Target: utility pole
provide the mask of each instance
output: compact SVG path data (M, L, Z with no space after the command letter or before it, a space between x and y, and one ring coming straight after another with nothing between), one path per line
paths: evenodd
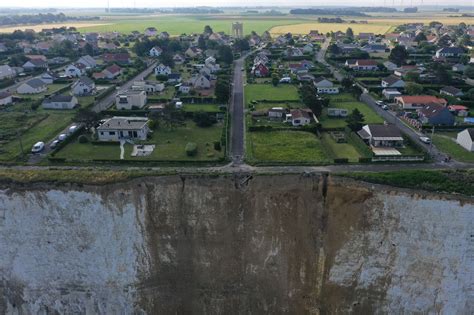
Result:
M433 143L433 138L435 130L435 126L433 125L431 134L430 145L429 152L431 156L431 154Z

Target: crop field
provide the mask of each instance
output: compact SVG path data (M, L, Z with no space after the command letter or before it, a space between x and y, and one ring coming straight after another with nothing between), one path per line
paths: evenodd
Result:
M312 30L317 30L324 34L328 32L335 31L341 31L345 32L349 26L352 28L355 34L362 32L369 32L377 34L385 34L395 27L387 23L377 23L361 24L339 23L316 23L305 23L293 25L289 25L277 26L273 27L270 31L271 35L278 35L285 34L289 32L293 34L308 34Z

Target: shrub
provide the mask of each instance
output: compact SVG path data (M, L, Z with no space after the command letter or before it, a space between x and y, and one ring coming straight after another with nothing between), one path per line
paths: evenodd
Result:
M78 138L78 142L81 143L86 143L88 142L88 138L84 135L80 135Z
M189 156L195 156L197 153L197 147L196 143L194 143L190 142L189 144L188 142L185 148L186 154Z
M34 112L35 111L39 108L40 104L39 102L34 102L31 104L31 108Z
M214 144L214 149L217 151L221 151L221 142L219 141L215 141Z

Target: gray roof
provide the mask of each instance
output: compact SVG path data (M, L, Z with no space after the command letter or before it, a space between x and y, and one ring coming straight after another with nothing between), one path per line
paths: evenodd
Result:
M383 79L383 81L389 84L390 85L391 85L401 80L400 78L394 75L391 75Z
M467 129L469 134L472 140L473 138L474 140L474 128L469 128Z
M44 103L62 102L71 102L71 101L73 98L73 96L69 95L54 95L44 100Z
M455 87L451 86L446 86L441 89L441 91L447 92L447 93L455 95L462 92L463 91Z
M398 137L402 137L402 135L400 131L395 125L389 124L375 125L377 124L369 124L368 126L370 130L372 137L377 138L384 138L391 137L389 138Z
M104 122L104 123L97 128L97 130L115 130L119 129L124 130L133 130L142 129L148 123L148 119L144 117L112 117Z
M86 85L89 86L93 86L95 84L93 80L86 76L83 76L79 78L77 82L81 82Z
M25 83L26 84L33 88L35 88L42 87L46 85L42 80L37 78L33 78Z

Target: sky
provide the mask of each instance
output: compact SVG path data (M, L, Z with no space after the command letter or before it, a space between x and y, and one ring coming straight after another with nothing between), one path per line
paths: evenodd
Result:
M309 6L328 5L328 1L300 0L261 0L257 2L254 0L200 0L197 4L197 0L175 0L170 2L161 0L73 0L66 1L62 0L50 0L46 1L30 0L24 0L20 1L14 0L0 0L0 7L24 7L28 8L39 7L46 7L50 8L55 7L61 8L70 7L84 8L101 7L107 7L107 1L110 1L110 7L149 7L163 7L204 6L253 6L257 5L262 6L266 5L279 6L289 6L293 7L300 6ZM425 4L426 5L438 5L442 7L448 7L454 5L474 6L474 0L452 0L448 1L442 0L395 0L395 4L405 6ZM380 6L392 4L394 0L332 0L329 5L367 6Z

